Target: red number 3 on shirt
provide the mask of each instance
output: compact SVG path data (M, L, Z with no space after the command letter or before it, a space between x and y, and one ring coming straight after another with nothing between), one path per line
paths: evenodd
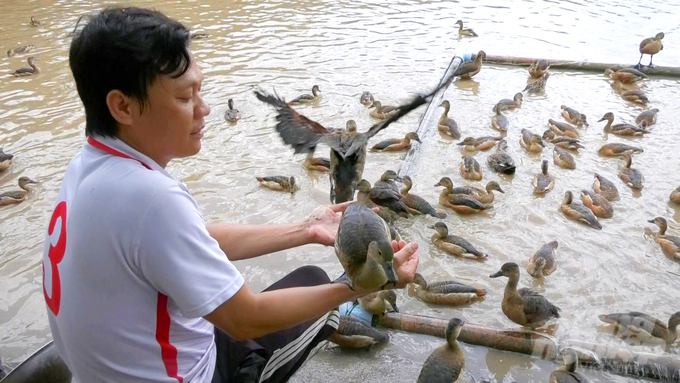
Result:
M56 224L59 218L61 218L61 224L58 239L54 247L50 238L50 246L48 256L50 264L51 280L51 296L49 296L45 287L45 272L43 264L43 287L44 295L47 305L54 315L57 316L60 308L61 294L61 286L58 265L62 260L64 256L66 247L66 202L62 201L56 207L51 218L47 235L52 236L54 233Z

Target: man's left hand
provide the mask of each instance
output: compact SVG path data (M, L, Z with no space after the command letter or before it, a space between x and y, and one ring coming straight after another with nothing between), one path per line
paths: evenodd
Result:
M315 209L310 216L306 218L303 224L307 232L310 243L316 243L328 246L333 246L334 244L341 217L347 206L354 201L349 201L344 203L333 205L329 205L321 206Z

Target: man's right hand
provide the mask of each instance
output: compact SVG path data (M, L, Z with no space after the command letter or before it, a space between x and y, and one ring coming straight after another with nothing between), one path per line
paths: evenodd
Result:
M396 242L398 241L392 241L392 246L395 252L393 261L395 270L398 278L398 282L395 288L404 288L408 283L412 283L419 263L419 250L418 252L419 245L415 242L407 243L404 241Z

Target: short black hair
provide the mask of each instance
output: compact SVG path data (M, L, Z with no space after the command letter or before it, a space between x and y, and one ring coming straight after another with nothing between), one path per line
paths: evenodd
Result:
M111 114L106 103L106 97L111 90L119 90L127 96L135 98L142 107L148 102L148 88L159 75L170 75L177 78L189 69L191 62L188 46L190 39L189 30L179 22L171 19L158 11L132 7L124 8L112 7L88 17L89 21L82 30L76 32L70 47L69 61L79 95L84 105L86 117L86 136L102 136L114 137L118 132L118 124Z

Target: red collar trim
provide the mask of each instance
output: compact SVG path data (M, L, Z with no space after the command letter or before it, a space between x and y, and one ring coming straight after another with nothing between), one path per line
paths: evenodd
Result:
M151 171L153 169L148 165L142 161L112 148L96 140L90 136L87 140L88 143L94 147L109 154L120 157L134 160L138 162Z

